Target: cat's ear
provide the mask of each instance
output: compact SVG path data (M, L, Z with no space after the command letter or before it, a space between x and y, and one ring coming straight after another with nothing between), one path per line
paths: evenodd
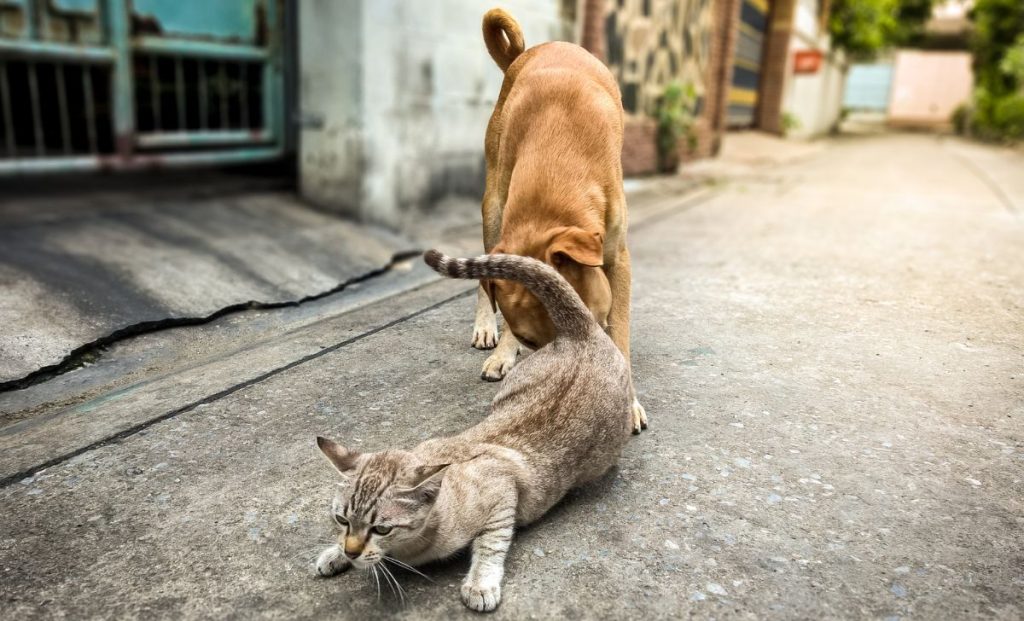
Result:
M346 448L326 438L318 436L316 439L317 445L324 455L341 474L347 477L352 475L357 467L360 454L356 452L347 450Z
M409 488L397 490L397 496L422 503L431 503L437 498L446 470L450 464L420 466L413 469Z

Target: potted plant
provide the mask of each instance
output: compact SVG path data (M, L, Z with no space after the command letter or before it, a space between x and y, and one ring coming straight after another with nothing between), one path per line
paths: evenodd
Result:
M685 136L688 150L693 150L696 145L696 138L693 133L694 116L693 111L697 93L691 82L684 86L676 82L668 84L658 102L656 111L657 127L657 145L659 168L660 172L675 172L680 160L679 145L681 139Z

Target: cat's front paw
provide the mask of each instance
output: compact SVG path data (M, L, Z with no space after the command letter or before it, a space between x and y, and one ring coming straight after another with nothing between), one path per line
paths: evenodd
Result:
M471 609L480 612L489 612L495 610L500 603L501 599L501 587L499 583L490 584L484 583L471 583L467 581L461 586L461 599L466 606Z
M318 575L324 577L329 577L344 572L351 568L351 563L344 555L340 546L335 545L326 549L321 553L316 561L315 566Z

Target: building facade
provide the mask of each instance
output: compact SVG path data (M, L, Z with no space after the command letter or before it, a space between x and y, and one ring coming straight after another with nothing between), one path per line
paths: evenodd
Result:
M300 192L313 204L363 220L394 226L447 195L481 196L484 176L483 139L503 77L485 50L479 23L487 5L473 0L240 0L232 2L129 0L33 1L0 5L0 175L295 160ZM511 0L500 2L522 25L528 46L552 40L575 41L604 61L619 83L627 118L622 162L627 175L652 174L674 158L659 157L657 113L667 89L678 87L686 91L693 122L674 150L680 160L715 154L728 127L752 127L781 133L787 113L797 116L810 132L821 131L831 120L810 110L820 93L835 86L827 75L793 75L793 58L802 48L828 49L821 27L826 11L821 0Z

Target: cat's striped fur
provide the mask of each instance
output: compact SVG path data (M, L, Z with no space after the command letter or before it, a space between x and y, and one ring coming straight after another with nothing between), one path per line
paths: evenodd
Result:
M586 339L593 329L600 329L589 310L569 283L552 267L540 261L527 257L505 254L484 255L474 258L449 258L434 250L428 250L424 256L425 262L438 272L451 278L472 279L498 279L518 281L527 287L544 305L557 331L557 339Z
M471 259L453 259L431 250L424 257L435 270L450 277L504 279L520 281L544 304L559 332L555 339L510 370L493 401L489 417L457 436L428 440L408 451L392 450L369 454L354 453L328 440L318 439L321 449L347 480L333 508L342 526L339 544L324 551L316 566L322 575L337 573L352 565L377 569L387 556L410 566L445 557L471 545L472 564L461 591L463 602L473 610L493 610L500 601L505 558L516 526L536 521L571 489L603 475L616 461L631 432L629 375L625 359L568 283L554 269L534 259L510 255L489 255Z

